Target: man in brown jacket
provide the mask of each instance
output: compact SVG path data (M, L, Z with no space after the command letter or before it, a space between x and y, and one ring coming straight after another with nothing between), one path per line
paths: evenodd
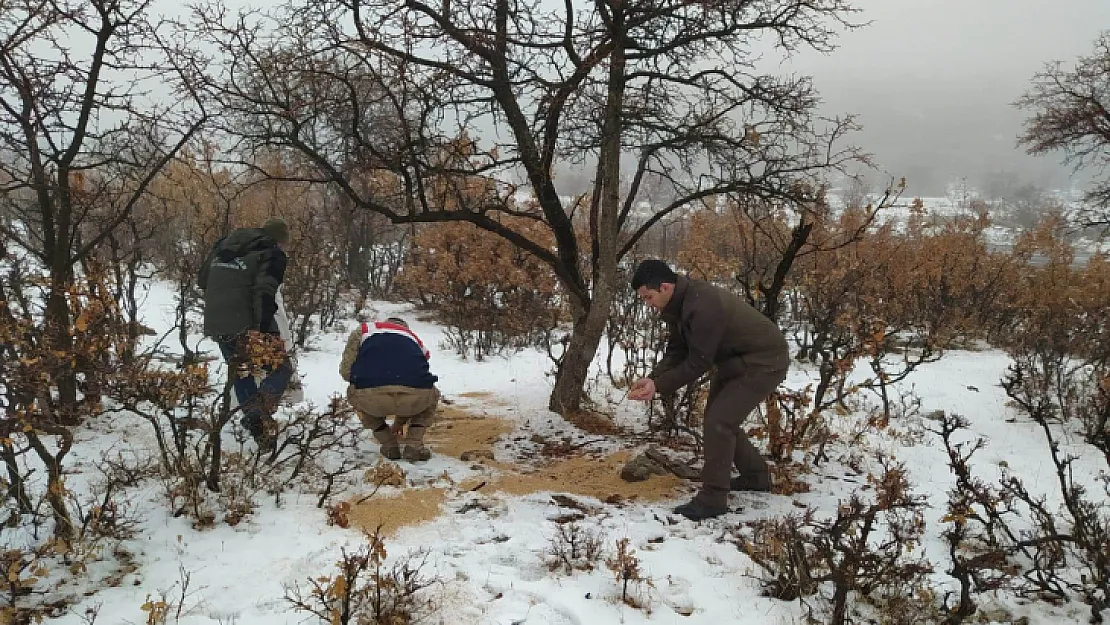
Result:
M423 445L423 437L435 414L440 396L435 386L438 378L430 372L428 361L431 354L402 318L391 318L381 322L362 323L349 336L340 365L340 374L349 384L347 396L365 426L380 444L380 454L392 460L426 461L432 453ZM390 427L385 419L391 416L395 417L394 428ZM404 436L398 441L397 434L404 427Z
M703 423L704 463L702 473L702 488L693 500L676 508L675 512L693 520L714 517L726 513L729 490L770 491L771 479L768 465L741 427L751 412L785 380L789 364L789 349L784 335L774 323L734 293L703 281L680 277L661 260L645 260L638 265L630 284L647 305L660 310L669 330L668 344L662 360L649 377L634 382L628 395L632 400L650 401L656 393L668 396L714 368ZM730 482L730 471L734 464L741 476Z

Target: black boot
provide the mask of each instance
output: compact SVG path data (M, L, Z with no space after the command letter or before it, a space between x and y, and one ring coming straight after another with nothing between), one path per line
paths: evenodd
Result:
M673 512L693 521L698 521L719 516L728 512L727 506L718 508L710 506L695 498L690 501L675 508Z

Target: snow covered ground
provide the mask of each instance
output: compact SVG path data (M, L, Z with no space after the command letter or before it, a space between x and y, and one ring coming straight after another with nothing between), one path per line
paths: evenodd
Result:
M789 496L733 493L732 514L697 525L668 513L692 491L690 486L645 488L643 498L605 503L603 495L612 475L588 485L590 472L568 473L545 491L543 479L518 479L513 487L473 489L475 481L495 482L511 461L535 460L535 435L585 440L585 435L545 409L551 382L548 357L532 350L482 362L463 361L438 346L444 332L401 305L378 303L380 314L403 313L433 352L433 367L450 410L488 416L478 426L504 419L511 429L492 447L498 462L482 465L442 453L420 466L401 463L411 492L430 491L434 518L393 528L385 543L391 560L422 549L428 550L426 571L438 581L426 591L438 608L427 622L448 624L587 625L610 623L687 623L755 625L804 622L800 605L761 597L757 571L749 559L723 538L740 522L788 514L806 505L829 511L861 483L832 463L810 477L811 492ZM131 495L144 521L138 537L127 546L134 555L134 571L124 573L116 586L99 588L54 622L63 625L87 624L91 608L98 610L96 624L147 623L142 604L153 596L179 597L185 575L189 583L177 622L186 625L261 625L316 622L283 600L285 586L332 573L341 548L365 543L355 523L346 529L328 524L313 495L260 498L257 510L236 527L221 523L196 531L187 518L171 518L157 485L148 484ZM989 481L1005 467L1024 478L1033 491L1051 492L1055 475L1036 425L1017 421L998 383L1008 361L1004 353L955 352L913 374L908 381L922 400L922 414L935 410L955 411L967 417L989 446L975 458L975 468ZM591 511L583 523L604 535L606 555L611 555L617 539L628 537L650 585L637 588L644 610L619 602L620 587L603 563L596 570L569 575L550 571L545 562L558 517L575 511L558 494L565 491ZM935 581L947 588L946 551L939 537L946 493L953 483L937 437L927 434L910 446L893 438L873 440L909 465L916 490L930 498L925 556L936 564ZM346 331L320 335L298 360L307 401L320 406L345 388L336 370ZM76 485L83 469L107 448L150 448L149 432L126 414L82 431L73 453ZM1033 623L1080 622L1087 608L1079 605L1050 608L1042 603L1023 605L1005 600L1012 617L1027 616ZM152 282L146 304L146 323L162 332L173 323L173 293L164 285ZM642 420L642 407L626 402L615 407L622 422ZM805 368L794 368L785 385L800 389L814 378ZM613 440L582 448L594 452L631 447L631 443ZM1078 467L1092 477L1099 471L1098 456L1087 454ZM441 448L458 450L448 429L439 433ZM1076 435L1064 443L1068 449L1083 447ZM363 451L371 458L376 452L368 437ZM898 425L906 430L921 426L917 421Z

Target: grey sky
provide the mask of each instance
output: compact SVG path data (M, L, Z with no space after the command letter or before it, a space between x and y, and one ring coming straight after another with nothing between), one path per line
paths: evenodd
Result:
M841 34L838 49L827 56L805 51L786 63L767 65L771 71L794 71L812 75L826 103L824 113L857 112L865 128L855 142L874 154L878 163L893 175L908 175L912 193L931 194L953 179L965 175L969 184L978 185L993 172L1009 172L1036 184L1058 186L1067 184L1067 171L1054 156L1032 158L1014 146L1025 114L1010 104L1025 91L1031 76L1051 60L1071 61L1090 52L1099 31L1110 28L1110 0L854 0L864 12L857 19L873 21L869 27Z
M993 176L1007 175L1010 179L1055 188L1084 184L1082 176L1069 181L1070 169L1060 165L1059 156L1030 157L1014 145L1026 114L1011 105L1026 89L1033 74L1051 60L1072 61L1079 55L1089 53L1100 30L1110 29L1110 0L851 0L864 13L855 15L855 21L871 20L870 26L840 34L837 49L827 56L807 50L784 62L779 52L768 52L760 69L770 73L793 72L812 75L824 101L824 114L857 113L864 129L853 142L874 155L876 164L891 176L907 176L911 194L940 195L947 184L964 177L971 186L982 186ZM232 6L249 5L245 0L228 0ZM561 0L544 0L561 7Z

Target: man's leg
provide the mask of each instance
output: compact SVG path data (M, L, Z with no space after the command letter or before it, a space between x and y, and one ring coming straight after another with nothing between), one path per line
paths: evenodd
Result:
M228 367L228 375L231 380L238 404L242 409L258 394L258 387L246 364L247 356L242 349L244 343L237 338L225 340L218 340L217 344Z
M778 372L769 374L763 373L742 376L725 381L714 381L716 393L711 393L711 399L707 404L703 425L705 458L702 474L703 486L695 500L712 510L721 511L727 510L731 468L735 462L743 475L768 475L767 463L742 430L741 426L751 413L780 383L783 376Z
M275 334L274 339L280 350L283 360L277 368L271 371L269 367L264 367L261 383L256 383L253 375L247 375L250 385L246 389L247 401L241 400L243 415L240 422L250 433L262 449L273 449L276 443L276 423L273 418L279 404L281 397L293 374L292 364ZM255 356L247 350L250 342L244 336L240 342L242 357L249 371L253 367L250 362Z
M769 466L758 449L751 442L744 431L739 429L733 460L734 465L740 474L736 479L730 481L731 490L766 492L771 490L772 484ZM759 395L762 391L766 391L750 410L748 414L773 393L786 377L786 371L781 372L763 373L750 377L748 384L754 394ZM746 421L747 416L742 420Z
M258 388L258 394L261 398L264 410L267 414L271 415L275 412L285 391L289 384L294 372L290 359L287 354L279 367L265 376Z
M371 431L380 446L380 453L389 460L396 460L401 458L401 450L395 433L390 427L386 419L393 411L390 398L378 389L357 389L349 385L347 395L349 401L356 411L360 420L365 428Z
M267 432L267 422L272 420L260 401L259 387L251 373L249 364L250 356L247 350L247 341L245 335L234 339L217 342L229 369L229 374L232 378L234 390L241 414L240 423L257 443L260 451L270 451L274 449L276 441L272 431Z
M407 417L407 425L402 442L403 446L402 453L403 458L410 461L425 461L431 458L431 451L424 446L423 439L427 428L434 420L440 396L436 388L426 389L406 388L394 391L398 398L398 415Z

